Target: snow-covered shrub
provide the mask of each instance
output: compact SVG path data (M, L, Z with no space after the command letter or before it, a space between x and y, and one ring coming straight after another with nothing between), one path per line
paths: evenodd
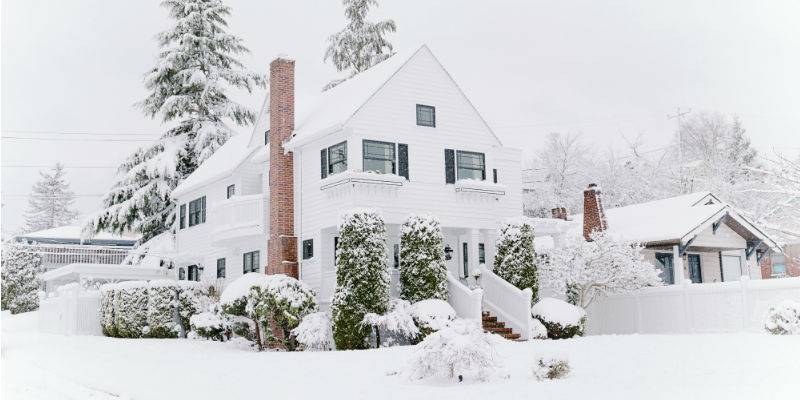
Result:
M571 238L564 246L551 250L545 263L539 267L539 276L542 286L553 288L557 294L565 295L570 289L578 299L577 304L585 310L597 298L615 294L629 293L651 286L659 286L663 284L658 271L641 253L643 247L636 243L617 240L604 232L596 232L590 235L594 241L588 242L582 238Z
M184 332L190 332L190 317L200 312L201 310L201 300L203 287L199 282L189 281L176 281L179 290L178 291L179 321Z
M583 335L586 321L586 312L582 308L570 304L564 301L554 298L547 297L541 300L531 308L531 312L532 316L541 322L546 329L548 338L555 339L564 339Z
M149 330L147 326L148 298L147 282L143 281L128 281L117 284L114 300L114 314L117 332L119 337L126 338L139 338L147 334Z
M432 300L424 300L413 304L412 309L412 313L414 320L420 331L419 340L423 339L432 333L447 327L452 321L456 319L456 313L450 304L443 300L430 299Z
M24 243L12 243L4 246L2 253L2 278L0 282L0 302L3 310L10 310L12 314L22 313L37 310L39 305L39 298L37 293L40 289L41 281L40 276L42 268L42 259L37 246Z
M259 350L263 349L264 344L262 340L261 329L262 324L254 310L254 308L249 296L251 288L263 285L267 275L253 272L245 274L228 284L220 297L220 305L223 312L234 317L231 327L233 334L237 335L252 341L258 346Z
M336 346L339 350L356 349L364 349L370 347L367 342L371 329L361 323L367 313L383 314L387 310L389 301L389 287L388 258L386 242L386 228L383 218L375 210L353 210L343 214L338 225L339 243L336 253L337 283L331 306L333 323L333 333Z
M485 381L500 375L502 371L502 366L494 348L495 342L502 339L485 332L477 321L457 319L447 327L431 334L417 346L404 372L410 379L421 379L435 377L474 379Z
M774 306L770 307L765 322L764 327L766 331L774 335L800 335L800 303L790 300L785 300Z
M305 316L296 328L292 330L292 334L295 338L299 345L299 349L304 350L330 350L332 343L332 322L329 312L315 312Z
M537 256L534 247L534 232L530 224L520 221L515 221L506 224L500 229L496 243L496 254L494 260L493 272L519 289L531 288L533 296L530 304L535 304L538 300Z
M114 301L116 284L105 284L100 287L100 296L101 301L99 310L101 327L102 331L105 336L114 337L118 336L116 325L114 309Z
M386 345L392 345L397 339L401 339L405 341L412 341L418 337L420 332L414 320L412 306L408 301L400 299L390 299L388 311L381 315L374 313L367 313L362 323L368 326L376 328L376 347L380 347L381 343L380 332L385 332L388 336L388 340L383 342Z
M175 314L177 303L178 286L177 281L171 280L152 280L148 286L148 296L147 321L149 328L148 336L156 338L178 338L179 330L175 320Z
M568 360L566 358L558 357L539 357L536 363L532 367L533 374L537 380L554 379L560 379L566 376L571 370Z
M230 320L225 316L227 315L218 312L208 311L193 315L190 318L191 329L200 337L217 341L223 341L230 330Z
M531 320L531 332L530 337L534 339L547 339L548 335L547 329L544 325L539 319L532 317Z
M265 275L262 285L252 286L248 295L253 310L258 317L267 334L265 340L277 344L290 351L294 350L297 346L291 331L298 326L303 317L318 310L314 300L314 292L308 285L294 278L281 274L275 275Z
M413 303L428 299L437 299L446 300L448 296L447 275L447 269L445 264L444 243L440 222L430 215L411 215L405 219L401 227L401 233L400 274L399 278L400 286L400 297Z

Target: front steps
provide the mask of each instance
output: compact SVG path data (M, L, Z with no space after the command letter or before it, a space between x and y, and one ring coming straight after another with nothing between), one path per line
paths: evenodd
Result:
M497 320L497 317L493 316L487 311L482 311L482 321L483 329L487 332L497 334L509 340L521 341L519 333L513 333L512 328L505 327L505 323Z

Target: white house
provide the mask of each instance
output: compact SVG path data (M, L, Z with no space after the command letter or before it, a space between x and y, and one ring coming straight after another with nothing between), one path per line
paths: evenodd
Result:
M381 212L387 224L389 253L393 260L393 294L396 290L399 258L399 226L407 215L426 212L438 218L444 230L448 268L454 277L465 277L494 255L495 231L504 219L521 216L521 151L504 146L427 46L422 46L410 55L399 54L316 96L307 99L299 95L295 106L294 61L281 56L270 64L270 92L251 135L236 135L171 193L179 207L176 258L180 278L196 279L206 275L230 279L247 272L285 273L305 281L317 292L319 302L326 306L335 289L334 250L337 244L337 225L341 211L356 208L374 208ZM480 317L480 304L503 317L509 312L500 299L504 290L515 291L500 283L478 295L477 312L473 292L451 277L451 300L458 312ZM526 338L528 316L504 318Z

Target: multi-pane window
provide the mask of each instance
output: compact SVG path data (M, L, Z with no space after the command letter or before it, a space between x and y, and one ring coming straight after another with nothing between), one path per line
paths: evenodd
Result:
M467 179L484 180L486 179L485 163L485 155L481 153L465 151L456 151L457 158L457 180Z
M786 275L786 267L785 256L782 254L774 254L771 256L772 270L772 275Z
M312 258L313 258L314 255L313 250L313 239L306 239L308 240L304 240L302 244L303 258L305 260Z
M194 200L189 203L189 226L191 227L205 222L206 216L206 196L201 197L201 198Z
M235 184L232 184L227 187L227 198L229 199L235 195Z
M254 272L259 272L259 255L260 255L259 251L252 251L254 252L243 253L243 273Z
M184 229L185 228L186 208L186 204L185 204L180 205L179 221L180 229Z
M395 144L387 142L363 140L363 171L375 171L384 174L394 174L396 170L395 159Z
M328 174L333 174L345 171L347 170L347 142L342 142L328 148Z
M221 259L217 259L216 263L217 269L217 278L225 278L226 276L226 259L224 258L219 258Z
M478 246L479 260L479 264L484 264L486 263L485 254L485 247L484 243L479 243Z
M431 106L416 104L416 113L417 125L431 127L435 127L435 107Z

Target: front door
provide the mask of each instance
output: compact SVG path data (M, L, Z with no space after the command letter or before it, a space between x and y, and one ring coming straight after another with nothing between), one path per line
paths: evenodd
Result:
M692 283L702 283L700 255L696 254L689 254L688 257L689 275Z
M463 258L463 271L464 277L469 277L469 273L468 254L468 243L464 242L462 245L463 252L462 250L463 255L462 260Z

